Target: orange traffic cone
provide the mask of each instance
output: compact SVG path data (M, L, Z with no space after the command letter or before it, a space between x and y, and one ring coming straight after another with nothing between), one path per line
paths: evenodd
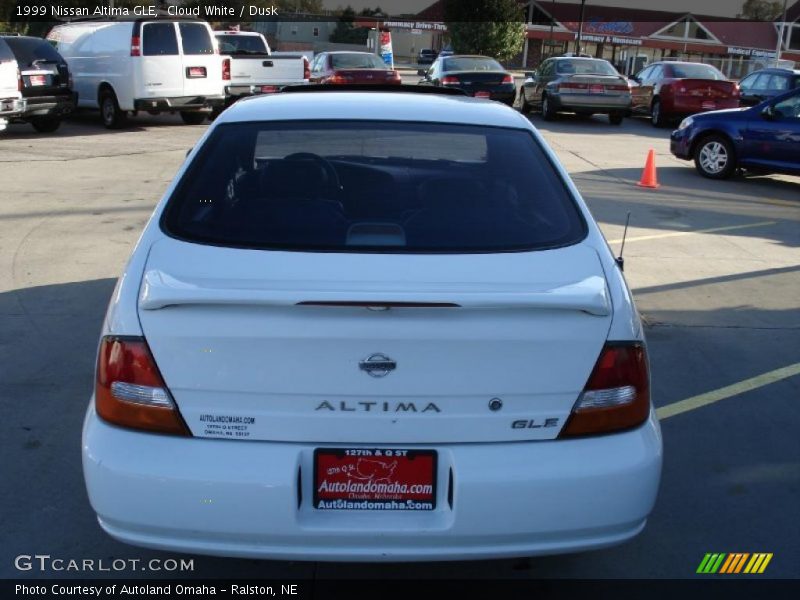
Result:
M636 184L641 187L656 189L660 186L657 181L655 161L655 153L653 149L650 149L648 153L646 162L640 181Z

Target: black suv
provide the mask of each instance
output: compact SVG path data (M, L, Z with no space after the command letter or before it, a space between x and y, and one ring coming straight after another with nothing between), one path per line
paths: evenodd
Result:
M16 57L20 73L22 95L26 102L26 110L14 120L29 122L38 132L53 132L60 126L62 117L76 107L77 95L72 91L71 78L67 63L59 53L44 39L33 37L8 35L3 38Z

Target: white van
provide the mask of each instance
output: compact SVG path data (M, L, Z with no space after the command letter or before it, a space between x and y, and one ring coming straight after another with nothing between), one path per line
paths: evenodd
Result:
M72 73L79 107L99 108L106 128L117 128L123 125L128 113L137 111L158 112L179 112L186 124L201 124L212 109L224 103L222 58L209 23L197 20L141 20L132 21L80 21L54 27L47 37L67 61Z
M10 118L20 115L25 109L25 101L21 96L19 80L20 76L17 61L14 54L4 40L0 37L0 132L5 129Z

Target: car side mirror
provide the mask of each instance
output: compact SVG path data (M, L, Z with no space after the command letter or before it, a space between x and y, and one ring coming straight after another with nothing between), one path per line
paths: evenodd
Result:
M427 71L422 69L420 69L417 71L417 75L425 77L427 75Z
M533 72L525 72L524 76L525 76L526 79L535 79L537 75L535 71Z
M762 109L761 114L762 118L769 120L774 120L776 117L776 113L773 105L767 105Z

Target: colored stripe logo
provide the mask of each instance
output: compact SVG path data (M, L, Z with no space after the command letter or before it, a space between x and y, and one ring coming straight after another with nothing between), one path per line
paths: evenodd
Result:
M773 557L773 553L706 553L696 571L699 574L763 574L767 566Z

